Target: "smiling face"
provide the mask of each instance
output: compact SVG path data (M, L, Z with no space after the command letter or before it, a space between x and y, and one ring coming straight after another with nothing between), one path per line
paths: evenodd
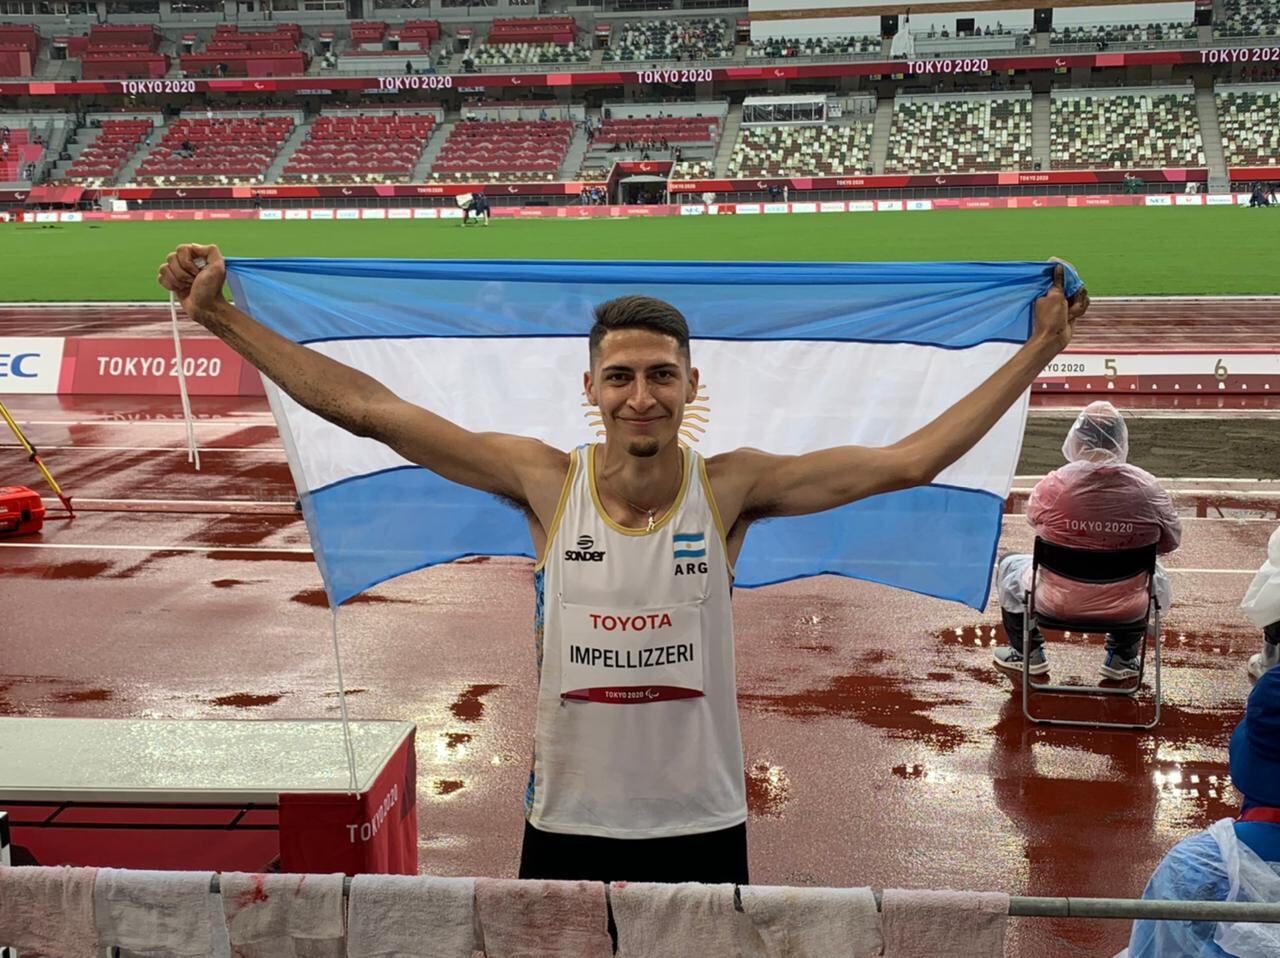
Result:
M675 337L644 328L626 328L608 331L592 353L592 369L583 375L587 398L599 407L608 442L619 446L633 456L645 458L656 455L664 448L677 440L686 403L693 401L697 393L698 371L690 367L687 356Z

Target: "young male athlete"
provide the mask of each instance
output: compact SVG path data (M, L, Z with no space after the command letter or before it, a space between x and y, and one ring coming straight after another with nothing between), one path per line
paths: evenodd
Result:
M928 483L979 441L1071 339L1074 321L1088 308L1087 292L1065 299L1061 265L1047 294L1035 302L1032 339L989 379L931 423L892 445L880 448L844 446L798 455L775 455L748 447L705 459L677 442L685 407L697 394L699 373L691 364L687 323L673 305L643 296L624 296L596 307L585 390L604 420L605 442L566 452L517 435L471 432L393 394L372 377L280 336L225 301L223 257L215 246L182 245L159 269L159 284L176 293L189 316L230 345L306 409L355 434L380 440L406 458L448 479L505 498L525 510L536 554L539 685L533 768L527 795L520 877L599 880L747 882L745 781L737 711L730 590L733 565L752 521L825 511L871 495Z

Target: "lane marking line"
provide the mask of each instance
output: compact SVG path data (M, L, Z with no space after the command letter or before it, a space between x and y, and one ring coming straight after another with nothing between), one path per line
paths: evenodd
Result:
M291 554L313 554L311 547L216 546L113 544L43 543L0 542L0 548L17 549L39 549L125 551L157 553L169 552L198 553Z

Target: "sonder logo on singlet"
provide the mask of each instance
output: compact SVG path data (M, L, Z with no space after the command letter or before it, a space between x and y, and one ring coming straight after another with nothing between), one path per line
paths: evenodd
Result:
M580 535L576 543L577 548L564 550L564 560L570 562L603 562L605 555L605 551L594 551L593 547L595 543L593 538L588 535Z
M704 533L675 533L673 539L674 576L708 574L709 569L706 559L706 539Z

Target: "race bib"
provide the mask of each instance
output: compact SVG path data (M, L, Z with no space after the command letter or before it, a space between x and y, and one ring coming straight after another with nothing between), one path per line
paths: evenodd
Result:
M608 704L640 704L703 696L703 650L700 602L643 610L619 610L562 603L561 697Z

